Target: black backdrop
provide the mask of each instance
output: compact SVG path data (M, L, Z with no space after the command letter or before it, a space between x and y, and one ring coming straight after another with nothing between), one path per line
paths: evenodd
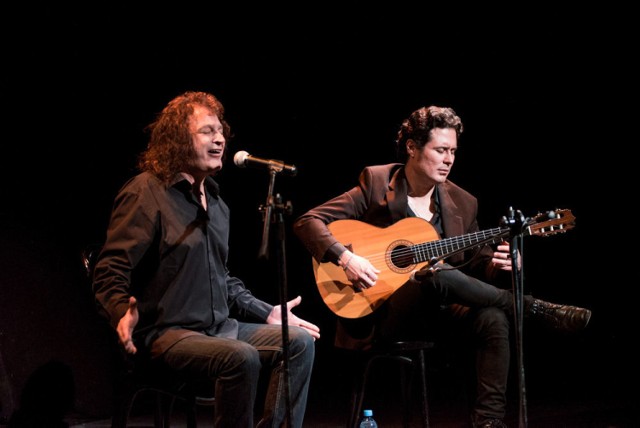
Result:
M227 164L217 179L232 210L231 268L257 295L275 303L278 298L275 252L269 261L256 259L263 229L259 206L266 201L268 176L264 171L239 169L232 164L232 155L239 150L297 165L297 177L277 176L276 191L293 204L293 214L285 217L289 296L304 296L297 313L323 327L323 338L318 342L319 360L331 347L333 317L319 298L312 276L310 258L289 229L294 217L354 184L363 165L394 161L393 140L401 120L420 105L450 105L460 114L466 126L451 179L479 196L481 228L494 227L511 206L528 216L552 208L570 208L578 220L575 229L563 235L525 241L526 287L541 298L588 307L595 311L588 331L575 337L560 338L533 330L526 348L531 391L545 391L551 378L555 387L586 395L627 393L638 377L631 340L637 323L633 315L633 286L620 269L611 269L620 250L610 241L621 234L608 230L619 209L617 172L625 155L618 132L629 130L619 108L630 97L628 35L624 10L538 8L526 10L448 10L402 5L381 8L352 4L304 9L267 5L239 10L197 6L137 11L120 8L83 9L47 6L10 12L4 16L2 81L3 121L0 258L0 343L5 369L3 417L15 406L24 382L35 369L53 358L73 367L77 388L76 409L91 415L103 413L108 395L108 358L78 259L84 245L102 240L112 201L120 185L133 174L136 157L146 144L142 129L170 98L188 89L214 92L225 105L235 137L230 143ZM606 24L614 29L606 34L600 29Z

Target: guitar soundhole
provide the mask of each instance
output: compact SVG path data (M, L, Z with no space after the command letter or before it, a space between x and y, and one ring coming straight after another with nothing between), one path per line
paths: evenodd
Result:
M411 243L404 241L395 241L390 247L390 251L388 252L389 258L388 256L387 264L391 270L397 273L405 273L411 271L415 265L414 256Z

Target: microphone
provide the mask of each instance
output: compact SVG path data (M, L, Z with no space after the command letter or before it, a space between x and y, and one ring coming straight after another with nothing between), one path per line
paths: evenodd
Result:
M234 156L234 163L239 167L244 168L248 166L258 168L268 168L269 170L273 170L277 172L285 172L294 177L297 173L297 168L293 165L288 165L283 162L284 161L259 158L251 155L245 151L238 151Z

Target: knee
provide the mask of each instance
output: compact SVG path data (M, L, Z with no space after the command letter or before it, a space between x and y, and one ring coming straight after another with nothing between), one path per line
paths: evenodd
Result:
M228 368L235 372L243 372L253 377L259 374L261 367L260 357L257 349L247 344L243 344L242 346L238 346L231 355L229 355L227 360L228 364Z
M494 307L487 307L479 310L478 311L474 324L475 329L477 334L487 337L499 337L508 339L510 326L509 320L505 312L501 309Z
M290 348L292 355L304 355L308 359L313 359L315 354L315 342L312 336L307 331L300 327L291 326L289 330Z

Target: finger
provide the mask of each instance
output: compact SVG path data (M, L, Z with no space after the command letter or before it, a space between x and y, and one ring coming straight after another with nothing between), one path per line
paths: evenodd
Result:
M301 300L301 296L297 296L297 297L291 300L287 303L287 306L289 310L294 307L300 304Z
M319 332L319 327L307 321L301 320L302 321L298 324L299 326L308 330Z
M135 354L137 350L137 349L134 344L134 343L131 338L124 340L123 342L123 347L127 353Z
M366 284L364 280L360 278L356 279L357 280L352 281L352 285L355 290L363 290L365 287L366 289Z
M366 279L362 279L358 281L357 284L360 290L366 289L370 287Z
M377 275L373 272L367 272L365 279L365 281L369 287L374 286L377 280Z
M494 257L492 260L492 261L495 265L502 266L509 264L510 264L510 260L509 260L505 258Z
M319 330L320 330L318 326L310 322L300 318L292 314L292 316L289 320L289 325L300 327L308 330L313 331L319 332Z
M306 324L301 324L300 327L306 330L312 337L316 338L316 339L320 337L319 328L316 326L310 323L304 323Z

